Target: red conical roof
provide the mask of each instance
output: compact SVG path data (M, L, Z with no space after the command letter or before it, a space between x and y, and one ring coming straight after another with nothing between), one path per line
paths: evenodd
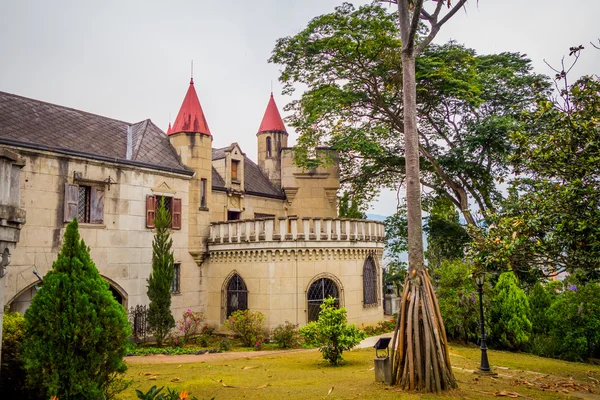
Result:
M171 135L173 133L172 129L171 122L169 122L167 132L166 131L167 135Z
M274 100L273 93L271 93L270 99L268 104L260 126L258 133L272 131L277 131L287 133L286 129Z
M212 135L211 134L196 92L194 86L193 78L192 78L187 92L179 112L174 123L170 134L180 133L181 132L200 133L208 135Z

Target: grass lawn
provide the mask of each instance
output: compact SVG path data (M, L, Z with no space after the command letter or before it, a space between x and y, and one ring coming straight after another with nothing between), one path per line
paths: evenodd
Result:
M342 367L330 367L317 351L306 351L231 360L176 364L166 362L161 364L140 364L130 365L127 375L134 378L133 386L120 395L124 399L137 399L134 388L146 391L154 385L187 390L200 399L266 399L395 399L399 397L409 399L433 399L439 396L400 392L397 388L374 382L373 360L374 349L362 349L343 354L346 362ZM509 395L537 399L600 399L600 367L581 363L572 363L538 357L525 354L496 351L489 351L490 362L499 376L495 378L478 376L471 372L479 366L480 352L478 348L458 345L451 345L451 352L455 375L459 383L459 390L444 394L444 398L489 399L495 395L501 397Z

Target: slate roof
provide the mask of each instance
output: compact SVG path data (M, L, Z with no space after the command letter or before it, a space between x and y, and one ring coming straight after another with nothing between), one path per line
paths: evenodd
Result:
M148 119L134 124L62 106L44 102L0 91L0 143L39 149L92 158L99 158L107 161L144 166L150 168L173 171L192 175L193 171L183 165L165 133ZM126 159L127 147L127 132L130 125L132 130L132 159Z
M244 154L244 180L245 192L249 194L268 197L285 198L285 195L281 189L277 188L269 181L268 177L261 172L257 164L246 156ZM225 182L222 176L213 167L212 174L212 184L213 188L225 190ZM212 159L215 160L225 158L225 151L231 148L231 146L222 148L212 149Z

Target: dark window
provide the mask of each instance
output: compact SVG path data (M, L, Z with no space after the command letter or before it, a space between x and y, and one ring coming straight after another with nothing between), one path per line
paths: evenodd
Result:
M242 278L238 274L234 274L230 280L227 286L227 294L226 292L227 302L226 317L228 317L234 312L238 310L244 310L248 309L248 291L246 286Z
M231 171L231 180L234 181L238 181L238 177L239 161L237 160L232 160Z
M181 229L182 207L181 199L166 196L154 195L148 195L146 200L147 220L147 227L152 228L154 227L154 219L156 215L156 211L158 208L162 199L164 199L164 203L165 207L171 216L171 229Z
M267 137L266 140L266 156L267 158L271 158L272 156L272 144L271 137Z
M377 276L375 264L370 256L365 260L363 271L363 303L365 306L377 304Z
M99 187L71 184L66 183L65 186L64 211L64 222L69 222L76 217L80 223L103 224L104 188Z
M90 219L90 186L79 186L78 193L78 214L77 212L78 221L84 223L89 223Z
M275 216L276 215L272 214L258 213L254 213L254 218L256 219L273 218L274 220Z
M174 293L180 293L180 272L181 268L179 263L177 263L173 265L174 271L174 277L171 286L171 292Z
M241 212L237 211L232 211L228 210L228 220L240 220L241 218Z
M326 297L331 297L335 298L335 305L339 308L339 290L336 284L331 279L325 278L321 278L314 282L310 287L307 294L308 308L308 322L316 321L320 312L320 307Z
M202 208L206 208L207 206L207 180L205 179L201 179L200 186L200 207Z

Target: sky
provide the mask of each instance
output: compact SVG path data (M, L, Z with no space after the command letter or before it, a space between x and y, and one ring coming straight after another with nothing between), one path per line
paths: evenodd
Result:
M189 83L191 60L194 60L194 82L214 139L213 147L222 147L236 141L250 157L256 159L256 134L269 98L272 85L276 101L284 117L283 106L295 97L281 95L281 86L278 81L279 66L267 62L277 38L297 34L313 17L333 11L342 1L328 0L231 0L226 2L202 0L105 0L101 2L79 1L0 0L0 90L78 109L133 123L149 118L165 131L169 122L175 119ZM587 47L572 75L600 73L600 50L594 50L588 42L600 39L600 29L595 21L600 14L600 0L479 0L470 0L467 6L444 26L434 42L441 43L453 39L483 54L507 51L525 53L531 58L536 72L551 75L552 71L544 64L544 59L556 67L571 46L582 44ZM385 191L371 207L369 213L389 215L396 211L396 192ZM296 135L289 128L291 145ZM368 2L356 1L357 6Z

